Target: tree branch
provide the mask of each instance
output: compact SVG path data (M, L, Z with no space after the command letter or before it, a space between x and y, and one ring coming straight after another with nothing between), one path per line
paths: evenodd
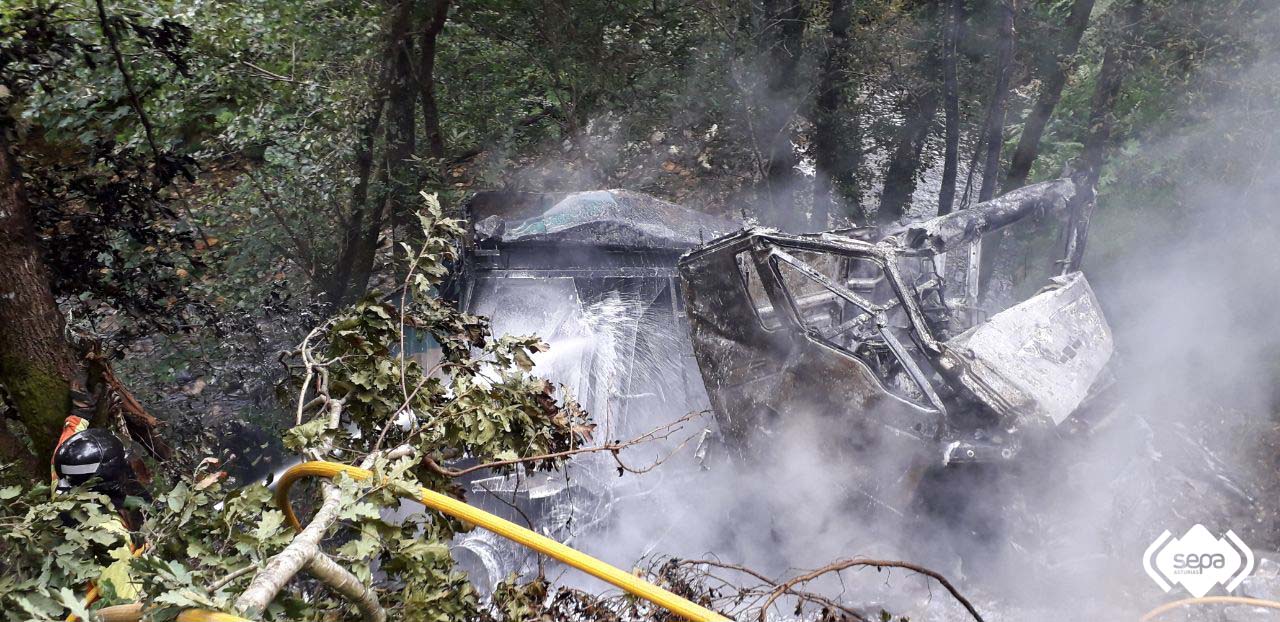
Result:
M292 77L280 75L247 61L241 60L239 64L253 71L255 75L266 80L282 82L304 86L314 87L327 90L329 88L317 83L298 80Z
M141 101L130 74L127 70L125 60L120 50L118 39L114 31L110 26L103 0L95 0L101 29L108 42L117 66L130 98L130 102L144 129L146 139L158 164L162 159L161 154L154 137L154 133L151 123L142 106Z
M207 587L208 592L213 593L224 587L236 579L249 573L257 569L258 565L248 565L230 573Z
M349 601L355 604L365 622L385 622L387 618L386 612L380 604L374 590L364 584L354 575L322 552L317 552L309 561L306 568L309 574L329 587Z
M337 519L341 508L341 495L336 487L326 482L323 486L323 503L313 518L283 551L269 559L262 569L253 579L250 584L235 602L235 607L247 616L254 618L260 616L285 585L315 558L320 551L319 544L329 529Z
M830 598L809 592L796 589L792 586L787 588L784 592L802 600L812 601L828 608L838 610L861 622L869 622L861 612L840 603ZM736 571L750 576L773 588L777 588L779 584L774 580L753 569L740 565L705 559L697 560L679 560L677 564L691 566L704 565Z
M966 610L977 622L985 622L974 606L943 575L925 567L910 562L854 558L839 561L798 576L780 584L772 591L760 610L759 622L768 622L768 610L779 597L792 590L795 586L812 580L829 573L838 573L843 570L856 567L901 568L925 575L935 580L945 588Z

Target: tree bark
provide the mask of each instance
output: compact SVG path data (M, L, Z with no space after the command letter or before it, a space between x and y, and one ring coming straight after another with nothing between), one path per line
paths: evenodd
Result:
M1070 14L1066 21L1060 49L1053 62L1045 72L1038 97L1025 121L1019 143L1011 160L1007 176L1002 189L1007 192L1025 184L1038 153L1039 145L1047 124L1058 104L1068 76L1075 69L1080 41L1087 27L1095 0L1075 0Z
M894 145L884 177L884 182L879 206L876 213L876 222L880 225L890 224L901 218L907 211L916 187L923 149L934 128L936 113L942 97L941 77L938 71L940 65L938 52L942 45L933 42L941 39L936 3L925 3L922 18L924 22L931 25L925 37L928 48L918 66L917 73L925 79L925 85L917 92L907 95L903 105L904 121L895 138Z
M952 211L955 195L958 170L960 127L959 102L958 51L964 7L964 0L949 0L944 22L943 55L943 93L945 146L944 147L944 163L939 198L938 215L945 215Z
M885 174L880 204L876 214L877 225L885 225L893 223L904 215L916 188L917 175L925 142L932 131L940 98L940 94L936 88L931 88L926 92L908 100L907 117L895 141L895 147Z
M823 60L818 91L815 103L814 152L815 171L813 208L811 228L821 230L829 228L831 215L836 211L838 187L843 187L848 193L847 207L846 214L856 223L866 223L856 182L861 160L861 143L860 120L855 112L851 111L840 114L847 81L842 74L844 61L850 46L850 30L852 19L852 0L832 0L829 27L830 40Z
M1016 10L1013 0L1003 0L1000 4L1001 23L997 59L997 79L989 106L982 144L986 151L982 169L982 175L979 193L979 202L984 202L994 198L999 181L1000 157L1003 144L1003 132L1014 46L1014 17ZM1009 241L1014 232L1007 230L981 240L979 289L984 303L1000 309L1007 304L1012 288L1013 262L1021 252L1012 252Z
M385 622L387 618L386 611L381 605L373 588L363 583L353 574L338 564L326 554L318 551L307 564L306 569L309 574L329 587L349 602L355 604L364 622Z
M1114 142L1115 107L1131 60L1128 48L1137 25L1141 19L1144 5L1142 0L1128 0L1120 16L1120 22L1107 41L1102 64L1091 103L1088 131L1081 155L1075 162L1076 176L1083 190L1075 203L1067 227L1065 256L1062 268L1063 273L1079 270L1082 263L1092 214L1096 205L1096 189L1102 167L1105 163L1108 151Z
M366 215L372 209L380 209L380 206L371 206L368 199L370 183L373 171L375 139L380 128L385 102L385 85L381 79L374 87L374 101L360 131L360 140L355 157L357 182L352 191L349 210L343 233L343 239L337 262L325 288L327 302L334 308L347 304L353 269L362 241L366 237L365 226Z
M986 154L981 185L979 193L979 202L984 202L994 197L998 184L1000 168L1000 156L1003 144L1003 132L1011 71L1013 62L1014 36L1015 0L1005 0L1000 3L1001 22L997 58L997 78L993 93L985 132Z
M797 75L805 23L801 0L765 0L762 32L760 39L769 66L764 105L764 118L757 137L766 155L764 166L764 181L766 197L764 219L767 224L783 227L793 226L804 221L796 213L794 192L796 184L794 168L798 162L793 146L789 126L795 111Z
M440 125L438 106L435 93L434 68L437 50L437 41L447 21L451 0L430 0L425 14L422 35L418 82L422 107L423 125L428 144L428 150L431 157L441 160L445 157L445 145Z
M416 153L415 101L417 96L416 76L413 67L413 39L408 29L411 22L414 0L395 0L394 5L395 21L392 28L391 69L388 97L386 136L386 204L393 227L407 224L411 211L412 197L416 195L417 176L413 174L413 158ZM373 262L370 255L369 266Z
M372 273L379 239L390 211L392 220L407 217L407 200L418 180L412 178L411 161L415 148L414 103L416 92L411 62L412 40L409 29L414 3L410 0L389 0L386 23L384 27L386 47L381 72L373 87L373 102L361 130L361 143L356 152L357 183L352 192L350 219L346 224L343 243L331 282L326 288L328 303L340 307L365 292ZM370 182L375 172L381 192L374 201L369 198ZM382 157L376 157L374 146L380 129L384 135L385 145Z
M0 462L15 463L33 477L44 479L53 447L72 405L70 392L77 367L73 353L64 336L64 320L52 292L50 276L44 263L17 164L5 134L6 128L0 126L0 270L5 276L0 285L0 382L7 390L35 450L28 451L0 422Z

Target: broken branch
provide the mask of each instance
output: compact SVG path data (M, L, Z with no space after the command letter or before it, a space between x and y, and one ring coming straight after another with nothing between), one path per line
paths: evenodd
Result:
M780 584L770 593L760 611L759 622L767 622L767 613L771 606L779 597L793 589L797 585L805 583L827 574L840 572L847 569L856 567L893 568L902 568L930 577L943 586L966 610L977 622L986 622L969 600L962 595L954 585L938 572L910 562L853 558L839 561L798 576Z
M363 583L354 575L325 554L318 551L310 560L306 567L308 573L351 602L355 604L365 622L385 622L387 618L386 612L380 604L374 591Z

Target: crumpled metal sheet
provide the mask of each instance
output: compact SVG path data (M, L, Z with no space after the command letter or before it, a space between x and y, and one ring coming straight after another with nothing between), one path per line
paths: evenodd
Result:
M1024 421L1060 424L1079 407L1111 359L1114 346L1111 332L1095 296L1084 275L1078 272L1052 279L1053 286L969 329L946 343L948 355L959 357L965 364L959 378L971 391L1000 414Z

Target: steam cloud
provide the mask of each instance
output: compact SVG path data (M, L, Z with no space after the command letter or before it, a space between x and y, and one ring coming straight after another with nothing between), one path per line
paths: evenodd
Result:
M1165 528L1179 535L1196 522L1219 534L1231 528L1263 556L1280 547L1280 523L1276 516L1280 437L1275 382L1280 376L1280 260L1280 168L1280 48L1263 34L1278 31L1274 13L1257 25L1260 42L1271 41L1259 60L1244 70L1221 69L1217 100L1198 109L1201 121L1175 131L1138 136L1121 176L1165 185L1168 203L1142 205L1116 185L1102 196L1085 270L1109 316L1118 343L1116 415L1090 438L1065 440L1024 452L1019 467L978 472L955 484L928 519L860 511L861 485L869 478L894 478L904 466L888 451L870 461L845 449L831 429L840 422L791 412L752 460L712 460L708 471L692 456L691 445L650 474L622 476L630 495L612 499L607 528L578 534L577 546L625 568L646 556L713 557L779 576L854 555L919 561L952 578L991 620L1130 618L1169 598L1142 573L1141 552ZM813 591L920 620L968 620L939 587L907 573L863 570L809 586ZM556 380L568 357L605 363L622 355L617 308L643 302L615 299L587 308L575 339L550 340L559 364L540 361L541 373ZM691 363L670 323L638 327L652 342L639 367L661 376L649 384L661 387L683 376ZM609 419L613 439L683 416L686 405L659 393L623 423L610 414L607 396L595 396L595 417ZM627 451L623 457L634 464L663 454L684 437ZM584 460L575 469L604 468Z

